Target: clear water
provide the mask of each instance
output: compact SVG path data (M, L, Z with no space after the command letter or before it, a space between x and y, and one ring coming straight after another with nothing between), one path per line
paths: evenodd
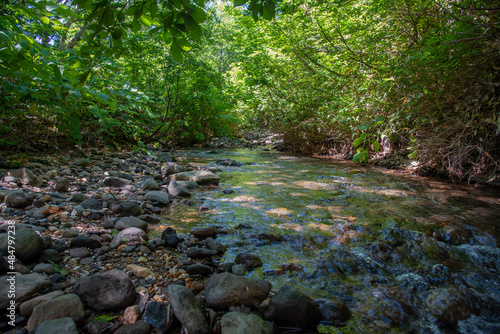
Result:
M210 154L206 151L178 151L183 163L215 166L215 160L231 158L242 163L241 167L220 167L218 174L221 178L220 187L202 187L192 195L209 210L200 213L199 206L173 205L164 224L185 232L195 227L215 225L231 232L216 239L229 247L220 263L233 261L238 253L246 252L258 255L264 261L264 266L246 274L251 278L263 278L272 283L274 291L285 285L296 286L313 298L342 301L348 305L353 315L347 323L337 327L325 324L318 328L319 332L338 333L439 333L468 332L471 327L488 328L480 323L495 324L495 311L469 318L467 328L462 321L452 325L436 320L436 305L429 306L429 296L440 289L470 289L487 300L488 307L496 307L500 298L498 271L500 267L499 243L500 239L500 190L482 187L460 186L373 167L257 150L217 150L218 154ZM434 234L449 226L462 231L466 237L465 244L436 242ZM230 194L223 193L225 189L233 190Z

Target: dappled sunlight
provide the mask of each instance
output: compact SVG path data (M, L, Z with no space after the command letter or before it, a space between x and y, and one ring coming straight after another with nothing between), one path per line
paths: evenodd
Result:
M295 186L306 189L318 190L322 189L323 190L330 189L331 185L327 183L320 182L314 181L309 181L299 180L299 181L292 182Z
M232 202L243 202L252 203L256 203L260 201L257 197L245 195L241 195L243 196L238 196L228 199L227 200L227 201Z
M286 208L277 208L265 211L270 214L274 214L280 216L285 215L289 215L293 212Z

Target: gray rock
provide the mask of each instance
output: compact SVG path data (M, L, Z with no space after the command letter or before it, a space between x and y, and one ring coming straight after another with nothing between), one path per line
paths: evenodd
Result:
M139 204L137 202L131 201L118 201L120 202L116 202L111 205L111 209L114 214L121 214L125 216L137 216L141 213L141 209Z
M114 333L117 334L149 334L150 332L150 325L146 322L142 320L139 320L134 323L128 324L126 324L118 328Z
M76 230L72 229L65 229L61 231L61 233L62 237L67 238L73 238L78 236L79 234L80 233Z
M145 194L144 199L147 200L154 202L158 202L164 205L166 205L170 203L170 198L167 192L159 191L149 191L149 192Z
M177 181L193 181L200 185L219 185L220 177L210 171L202 170L200 171L196 171L173 174L169 176L170 180Z
M204 334L209 332L208 324L206 320L202 306L191 290L182 285L174 284L170 284L167 289L173 311L176 317L187 330L191 334Z
M160 188L159 184L152 178L147 178L149 179L145 180L141 187L142 190L159 190Z
M89 256L90 256L90 252L87 249L83 248L71 248L69 254L71 257L80 258L85 258Z
M22 191L16 191L8 193L5 197L5 204L7 207L16 208L24 208L32 204L35 197Z
M161 175L165 177L166 176L168 176L172 174L184 172L185 170L186 169L182 166L176 163L170 162L165 162L161 167Z
M193 247L189 249L184 253L189 257L194 258L205 258L217 255L217 251L212 250L205 248L195 247Z
M454 288L437 288L428 295L425 302L430 313L445 323L452 326L456 326L458 321L467 319L472 315L480 315L482 310L486 310L488 308L484 301L478 296L471 289L463 288L459 290Z
M346 304L339 300L329 301L321 299L315 301L319 308L322 315L322 321L332 325L337 325L337 326L341 325L348 320L351 316L351 312Z
M180 240L179 239L177 236L176 231L170 227L168 227L162 232L161 239L165 241L165 246L168 247L176 247L178 244Z
M122 239L127 239L124 241L130 241L134 242L138 241L140 242L148 240L148 238L147 234L144 230L134 227L130 227L121 231L115 236L113 240Z
M232 266L231 271L233 274L238 275L244 276L247 272L246 267L240 264L234 264L236 265Z
M62 261L62 257L58 251L54 249L44 249L41 253L39 258L38 261L41 262L47 262L51 261L55 263L58 263Z
M42 183L42 179L34 175L32 171L26 168L19 168L21 169L12 170L7 174L10 176L15 177L20 179L22 184L36 187L40 187Z
M82 159L80 159L73 162L73 165L76 166L86 167L90 165L91 163L88 159L84 158Z
M52 334L56 333L73 334L77 334L79 333L76 327L75 321L70 317L64 317L66 318L61 318L50 320L45 321L40 324L37 328L35 334Z
M101 210L102 208L102 206L96 198L90 198L83 200L80 204L81 206L86 209L97 210Z
M33 208L29 210L25 213L30 217L36 219L42 219L48 216L44 213L45 209L41 208Z
M86 195L77 193L78 194L74 194L71 198L70 201L73 202L79 203L84 201L84 200L88 198Z
M106 177L103 181L103 185L106 186L110 187L121 188L132 184L132 181L129 180L124 178L114 177Z
M221 160L217 160L216 163L217 165L228 166L240 166L242 165L241 162L235 161L237 160L229 159L219 159Z
M271 284L269 282L259 279L255 280L251 280L244 277L235 275L228 273L223 273L219 274L215 274L208 279L205 285L205 298L208 306L219 309L228 309L229 307L242 305L251 306L260 304L267 296L271 288Z
M32 273L28 274L18 275L13 280L9 281L8 279L12 279L11 275L0 276L0 307L3 311L7 306L8 308L11 298L8 297L11 283L15 281L16 289L16 303L22 303L38 292L52 285L50 279L45 275L37 273Z
M174 197L180 197L187 198L191 197L191 193L177 181L170 181L170 182L168 186L168 194Z
M115 225L115 229L120 230L120 231L130 227L134 227L138 228L147 232L148 224L148 223L138 218L134 217L122 217Z
M206 265L199 263L195 263L182 268L190 275L194 275L209 276L212 272L212 268Z
M133 284L129 277L122 271L118 270L113 270L95 275L81 278L76 284L72 292L81 297L83 303L99 312L108 311L114 311L124 309L128 306L132 305L135 299L135 289Z
M273 321L277 324L283 326L297 326L303 328L316 328L321 319L321 313L317 304L309 297L300 291L290 287L284 287L279 290L277 294L270 299L267 311L265 313L265 319Z
M75 323L79 323L83 321L85 315L84 312L84 308L82 302L78 296L74 294L68 294L45 301L35 306L26 326L30 332L34 332L40 324L46 321L56 319L68 317L72 318Z
M3 255L4 254L0 254L0 275L2 275L10 271L9 268L9 264Z
M70 185L68 180L65 178L58 180L55 185L55 190L58 192L68 192L69 186Z
M209 249L217 251L218 254L221 255L225 253L227 249L227 246L224 245L216 240L215 240L211 238L206 238L208 239L204 240L203 245Z
M165 331L169 329L172 325L175 318L172 310L167 303L161 302L152 301L147 303L145 312L143 318L143 320L155 328L160 329Z
M216 228L212 226L207 226L209 227L204 227L191 230L191 234L196 237L201 239L212 238L216 236L217 232Z
M37 259L41 252L43 248L43 240L33 229L29 228L23 228L16 231L15 240L16 258L25 263L31 262ZM3 234L0 238L0 251L4 254L8 254L8 234Z
M20 304L19 308L21 314L27 316L31 315L33 310L35 306L50 299L51 299L64 295L64 292L60 290L57 290L44 295L39 296L28 300Z
M93 249L100 248L103 244L98 240L85 236L78 236L74 238L73 238L71 242L70 243L70 248L88 248Z
M263 265L262 261L258 256L251 254L245 253L241 253L236 256L235 261L237 264L241 264L245 266L247 270L251 270L255 268L260 267Z
M221 334L273 334L273 329L272 325L266 322L261 318L254 314L249 314L238 312L229 312L222 317L221 322Z
M454 226L448 226L437 230L433 233L436 240L445 242L454 245L459 245L466 244L470 242L473 236L472 232L468 229L462 227Z
M32 271L35 272L40 273L44 273L48 275L51 275L55 273L55 268L52 264L48 263L40 263L36 265L35 266Z

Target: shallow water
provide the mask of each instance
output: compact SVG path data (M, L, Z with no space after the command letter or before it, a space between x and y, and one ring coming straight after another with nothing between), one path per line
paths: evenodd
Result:
M220 187L206 187L194 192L194 198L208 207L209 211L199 212L198 206L174 205L168 214L166 224L182 232L200 226L217 225L231 233L216 238L229 247L220 263L233 261L238 253L247 252L260 256L265 265L247 274L250 278L262 278L271 282L275 291L285 285L294 285L312 297L344 302L351 309L352 317L345 323L325 323L318 328L320 332L335 333L468 333L476 329L481 333L496 332L499 318L500 290L498 271L500 267L500 192L496 189L459 186L368 166L364 167L348 163L255 150L217 150L218 154L209 154L205 151L190 151L178 152L184 162L214 166L216 160L230 158L243 163L241 167L220 167ZM455 289L466 292L458 297ZM233 190L229 195L221 190ZM475 307L479 300L481 307Z

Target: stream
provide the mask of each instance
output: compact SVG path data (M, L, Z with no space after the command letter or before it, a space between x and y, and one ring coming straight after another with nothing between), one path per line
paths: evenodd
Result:
M271 283L274 291L286 285L297 287L314 299L322 299L347 305L352 315L347 321L333 323L324 323L317 328L321 333L500 333L500 280L499 276L500 262L500 192L493 188L456 185L431 179L407 175L379 168L323 159L296 156L270 151L243 149L211 152L199 150L177 152L183 163L214 166L217 159L235 159L242 166L219 166L220 187L203 187L193 193L193 199L202 202L207 211L200 211L199 206L175 205L166 214L165 224L183 233L195 227L215 225L229 233L218 235L217 240L229 247L220 262L233 262L237 254L245 252L259 256L265 265L248 273L245 277L265 279Z

